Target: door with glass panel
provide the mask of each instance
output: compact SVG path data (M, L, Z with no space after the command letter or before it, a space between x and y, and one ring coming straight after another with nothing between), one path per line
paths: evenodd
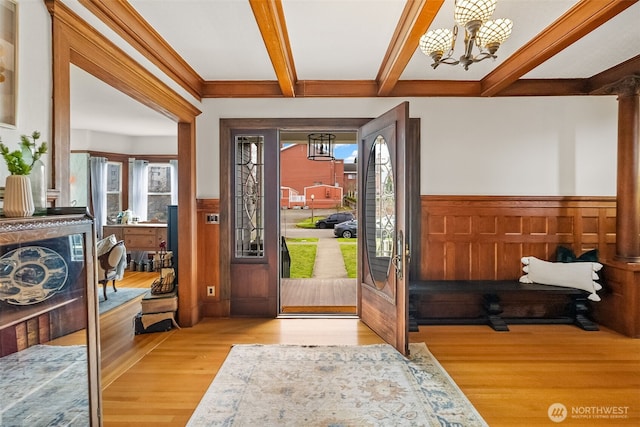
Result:
M229 236L233 246L230 250L230 312L232 316L262 316L275 317L277 313L279 247L278 242L278 200L279 189L277 177L278 159L278 138L276 129L232 130L231 135L232 146L229 151L233 168L230 178L231 202Z
M360 214L359 224L363 243L359 249L359 313L362 320L379 335L403 354L408 354L408 261L410 241L407 225L411 222L407 205L408 176L406 142L409 132L409 105L405 102L362 127L359 134L360 138L359 152L362 160L358 202Z

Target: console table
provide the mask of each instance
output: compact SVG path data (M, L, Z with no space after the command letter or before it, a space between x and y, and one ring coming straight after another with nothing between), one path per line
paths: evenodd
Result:
M103 236L115 235L117 240L123 240L128 251L158 251L160 242L167 239L167 223L139 223L137 224L123 224L103 226Z

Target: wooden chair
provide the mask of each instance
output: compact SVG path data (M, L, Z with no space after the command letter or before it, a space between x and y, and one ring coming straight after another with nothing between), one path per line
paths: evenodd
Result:
M111 280L114 292L118 292L115 284L116 280L120 279L118 269L118 267L124 258L126 264L126 250L123 240L119 241L106 252L98 257L98 283L102 284L103 288L104 299L107 300L107 292L106 290L108 282Z

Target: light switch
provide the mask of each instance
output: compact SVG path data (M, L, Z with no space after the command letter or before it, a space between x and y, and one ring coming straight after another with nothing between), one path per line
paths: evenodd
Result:
M217 213L209 213L207 214L206 215L206 223L209 224L219 224L219 214Z

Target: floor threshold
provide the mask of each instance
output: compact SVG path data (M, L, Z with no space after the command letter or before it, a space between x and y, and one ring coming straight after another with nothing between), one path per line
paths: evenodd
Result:
M328 313L282 313L277 316L278 319L357 319L360 317L354 314Z

